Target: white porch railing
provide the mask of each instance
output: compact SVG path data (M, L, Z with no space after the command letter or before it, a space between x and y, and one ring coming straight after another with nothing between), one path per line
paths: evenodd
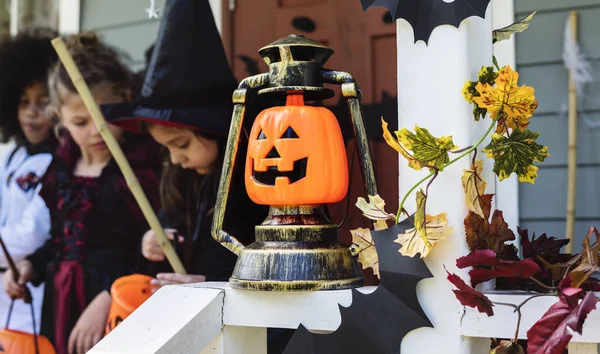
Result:
M160 290L91 350L90 354L160 354L164 353L197 354L266 354L266 327L296 329L301 324L311 331L325 333L335 331L341 323L339 305L346 307L352 304L351 290L308 292L256 292L231 289L227 283L203 283L197 284L164 287ZM492 318L467 307L458 325L463 339L461 353L488 353L490 338L513 338L516 328L517 315L510 306L494 306L495 314ZM585 323L582 335L575 334L569 345L569 354L600 354L600 311L595 310L590 313ZM522 315L519 338L526 339L526 332L558 298L555 297L539 297L530 301L521 309ZM491 292L486 294L493 301L518 305L531 294ZM376 287L366 287L359 290L364 293L372 292Z
M338 304L347 307L353 302L351 290L307 292L258 292L231 289L228 283L204 283L163 287L91 350L89 354L104 354L113 353L128 354L173 353L184 354L190 353L197 354L266 354L266 327L296 329L302 323L309 331L326 333L335 331L342 322ZM373 291L376 287L367 287L360 289L364 294Z
M494 306L494 316L490 317L471 308L466 309L460 323L461 335L468 338L513 338L515 334L517 321L517 314L511 306ZM568 347L569 354L600 354L600 313L599 309L592 311L586 319L581 336L575 332ZM518 335L518 339L526 339L528 331L558 299L553 296L539 297L531 300L521 308L522 317ZM518 305L533 294L529 293L519 292L487 292L486 294L492 302L509 303Z

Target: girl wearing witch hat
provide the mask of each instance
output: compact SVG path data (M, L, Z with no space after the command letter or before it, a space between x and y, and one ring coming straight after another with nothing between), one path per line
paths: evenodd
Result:
M160 188L162 209L159 216L169 238L173 241L187 271L187 275L173 273L152 231L147 231L142 243L142 255L155 263L148 272L155 277L152 284L159 285L189 283L208 281L228 281L236 261L236 256L212 238L211 232L213 213L233 109L232 94L238 85L229 66L208 0L167 0L158 36L146 74L140 98L137 102L102 106L108 120L127 129L146 131L165 148L166 158ZM234 235L245 245L254 242L254 228L266 218L269 207L254 204L247 195L244 183L243 168L237 168L232 181L223 229ZM268 353L281 353L292 331L268 330ZM244 165L248 138L241 136L236 164ZM246 119L246 129L252 125L252 119Z
M108 121L129 130L148 132L166 151L160 190L162 210L159 216L170 238L176 241L175 246L189 275L175 274L167 263L152 231L147 231L142 243L142 255L149 260L162 263L153 264L148 273L157 278L152 283L159 285L208 281L228 281L236 261L236 256L211 237L212 217L233 107L231 99L237 83L228 64L219 34L216 28L210 7L207 0L167 0L157 40L147 70L141 94L136 102L101 106ZM243 169L236 169L242 171L233 184L225 226L228 231L239 236L242 242L251 243L254 239L254 226L261 223L267 215L268 209L251 202L245 190L243 179ZM242 150L246 147L246 140L239 142ZM245 155L243 151L239 155L242 164Z
M58 59L50 41L56 35L53 31L41 29L31 29L1 43L0 48L0 65L2 72L0 79L0 129L2 141L14 140L16 144L0 161L0 234L9 252L15 261L19 261L39 247L49 238L50 216L48 208L37 192L42 187L40 180L52 160L52 152L57 144L53 132L54 122L45 112L49 99L46 82L49 69ZM9 328L26 332L39 331L40 316L44 287L31 289L33 301L32 306L17 300L13 305ZM9 313L12 300L3 291L0 295L0 322L3 326ZM8 266L5 256L0 252L0 268L5 284L8 277L4 273ZM34 315L32 319L32 307Z

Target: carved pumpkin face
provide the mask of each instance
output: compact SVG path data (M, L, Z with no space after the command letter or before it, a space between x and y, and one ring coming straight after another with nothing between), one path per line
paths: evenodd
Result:
M269 108L261 112L256 119L250 134L245 173L245 183L248 194L255 203L267 205L305 205L335 203L344 198L348 187L348 171L344 141L336 117L327 108L319 107L303 106L303 95L288 95L286 106Z
M5 329L0 331L0 353L11 353L34 354L36 353L35 348L34 336L32 334L15 330ZM38 335L37 337L39 352L41 354L54 354L56 353L50 341L44 336Z

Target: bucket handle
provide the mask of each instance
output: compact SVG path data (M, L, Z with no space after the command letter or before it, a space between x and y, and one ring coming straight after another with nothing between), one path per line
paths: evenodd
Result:
M36 327L35 312L34 308L33 301L30 301L29 304L31 309L32 323L33 326L32 331L34 339L35 354L39 354L38 335L36 332ZM13 309L15 300L16 299L12 298L8 311L8 313L5 325L5 329L9 329L9 325L12 314ZM29 295L25 295L31 298L31 294L27 286L25 286L25 292Z
M25 284L24 289L25 293L24 302L30 304L31 310L33 330L32 329L34 340L35 354L39 354L38 337L36 330L35 312L34 309L32 296L29 288ZM14 282L18 282L20 276L15 264L1 236L0 237L0 245L11 270L12 270ZM15 299L11 297L11 303L9 307L5 329L8 329L14 305Z

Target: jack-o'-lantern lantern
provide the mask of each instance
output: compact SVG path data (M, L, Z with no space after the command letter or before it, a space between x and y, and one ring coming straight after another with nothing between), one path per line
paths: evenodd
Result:
M232 95L234 106L214 212L212 230L212 237L239 257L230 279L230 286L235 289L270 291L336 290L359 287L364 284L360 266L348 248L338 242L338 220L332 220L326 209L326 205L338 202L348 193L349 175L345 145L337 118L327 108L303 104L307 102L323 101L335 96L335 91L324 85L340 85L343 97L347 104L366 195L377 195L377 187L362 114L360 89L350 73L323 68L333 50L318 42L300 35L291 35L280 39L260 49L259 53L269 67L269 72L244 78ZM263 103L272 107L263 110L256 116L249 134L244 173L246 192L255 203L269 206L268 214L261 224L254 227L255 243L244 245L224 228L228 200L247 109L264 107ZM276 106L285 100L286 106Z
M23 354L55 354L54 348L48 338L39 335L35 337L33 334L15 330L5 329L0 332L0 353ZM36 339L37 341L38 351L36 351Z
M261 112L256 119L250 134L245 173L246 188L250 197L255 203L269 205L303 205L335 203L344 198L348 187L348 170L344 142L337 119L332 112L323 107L305 106L302 93L287 95L286 106L269 108Z
M141 274L132 274L134 275L125 276L116 280L111 287L111 293L112 301L105 328L105 334L108 334L152 295L152 291L155 287L150 284L152 277Z

